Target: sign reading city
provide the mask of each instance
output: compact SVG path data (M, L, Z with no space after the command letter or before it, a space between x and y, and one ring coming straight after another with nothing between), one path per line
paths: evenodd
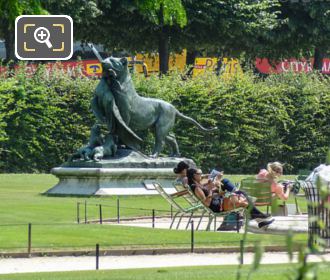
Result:
M62 15L23 15L16 18L15 25L15 53L16 57L22 60L67 60L71 58L73 51L73 23L70 16Z

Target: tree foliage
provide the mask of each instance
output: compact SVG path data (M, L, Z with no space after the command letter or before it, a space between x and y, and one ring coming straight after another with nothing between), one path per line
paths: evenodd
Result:
M172 25L176 23L181 27L185 26L187 22L186 12L180 0L135 0L136 4L138 8L142 13L146 17L152 22L157 25L163 24L168 25ZM160 16L162 19L161 21Z
M6 58L7 60L11 59L15 60L14 51L14 36L15 30L14 32L15 27L14 25L16 17L17 17L23 14L45 14L46 12L41 5L40 0L0 0L0 38L5 38L6 54Z
M259 50L259 55L276 59L295 57L315 57L314 68L321 71L322 65L322 60L326 55L329 49L330 28L328 24L330 17L330 3L327 1L278 1L281 3L276 10L278 17L278 24L268 34L265 41L264 40L265 48Z
M7 58L14 59L13 42L13 31L15 18L23 13L28 14L39 14L48 11L52 14L69 14L74 20L75 39L89 41L102 44L112 51L123 50L132 53L158 51L160 55L160 66L162 72L166 72L168 67L167 62L170 51L180 51L185 47L188 51L188 62L193 62L193 56L200 52L220 56L243 57L248 60L257 57L267 57L275 60L290 57L315 57L314 67L320 70L322 66L322 59L327 55L330 35L330 28L328 24L330 13L330 3L324 1L236 0L208 0L202 1L180 0L46 0L14 0L10 1L0 0L0 36L6 40Z
M93 0L87 1L75 0L69 1L63 0L59 1L51 0L47 0L45 3L46 8L52 13L66 13L73 17L74 20L79 22L74 26L76 39L80 39L86 41L91 41L95 43L100 43L112 51L120 49L133 53L144 51L154 51L158 50L160 56L161 72L167 72L168 64L170 32L172 26L179 28L184 26L187 20L184 8L180 0L159 0L155 1L147 0L103 0L97 1Z
M94 27L93 23L98 17L102 15L102 12L99 8L97 2L99 1L91 0L44 0L42 3L46 10L47 10L52 14L64 14L69 15L73 19L74 27L74 35L76 40L86 37L87 34L93 33L98 30L89 27L93 26ZM109 8L112 1L110 0L106 2L108 2Z
M275 9L278 5L277 1L243 1L229 0L225 1L219 0L193 1L186 0L185 7L187 11L188 23L182 33L182 40L186 48L191 51L204 51L219 55L235 56L237 57L244 52L249 57L254 57L258 55L259 50L265 47L263 44L263 38L267 36L268 32L272 30L279 24L277 19L278 13Z

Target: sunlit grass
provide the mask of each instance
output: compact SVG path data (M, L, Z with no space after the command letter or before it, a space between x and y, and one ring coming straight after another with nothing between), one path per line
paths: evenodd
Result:
M162 248L167 247L190 247L190 232L158 229L90 224L77 224L77 202L87 202L87 219L98 219L99 210L98 204L103 204L103 218L117 218L117 198L120 202L120 218L136 216L151 216L151 210L156 208L156 215L169 214L170 208L167 202L158 195L146 196L76 197L72 196L62 197L46 196L41 194L57 183L55 176L43 174L0 174L0 197L1 201L0 208L0 250L4 252L13 251L26 251L28 239L28 223L32 223L32 250L36 251L41 250L49 251L67 249L77 250L82 249L90 250L95 248L95 244L99 243L103 249L142 247ZM212 232L195 232L196 247L215 247L238 246L241 236L240 234ZM285 245L285 236L259 235L250 234L249 239L250 245L257 240L261 240L266 245ZM239 181L245 175L227 176L234 181ZM306 235L299 235L296 240L303 242L306 240ZM84 217L83 205L81 205L81 221Z
M158 268L136 269L107 270L93 271L62 272L40 273L9 274L5 275L0 275L0 279L13 280L23 279L26 280L79 280L106 280L110 279L115 280L152 280L166 280L170 279L191 280L199 279L216 280L231 280L236 278L236 274L237 266L227 266L210 266L192 267ZM253 273L251 279L258 280L270 280L289 279L288 276L292 277L296 276L297 264L272 264L270 265L262 265L257 271ZM319 266L317 280L326 280L329 278L330 268L329 264L326 263ZM251 267L247 265L243 267L242 272L241 279L247 279L250 268Z

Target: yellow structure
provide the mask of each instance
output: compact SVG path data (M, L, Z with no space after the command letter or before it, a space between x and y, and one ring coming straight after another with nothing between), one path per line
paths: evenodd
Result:
M156 53L152 54L138 54L134 57L129 59L131 66L134 60L138 62L134 64L134 71L140 73L144 73L146 76L151 73L158 73L159 69L159 55ZM193 76L197 76L202 74L206 72L215 72L218 66L218 58L208 58L200 57L195 59L195 62L193 72ZM220 64L220 69L219 73L221 77L227 78L234 75L238 73L242 73L242 69L237 59L229 58L224 57ZM182 54L171 55L169 61L169 70L175 70L184 71L186 63L186 50L184 50Z
M218 58L211 58L199 57L195 59L193 71L192 73L193 77L203 74L207 72L212 73L218 72L221 77L226 78L230 77L238 73L242 73L242 69L237 59L229 58L222 58L220 63L218 63ZM127 57L129 63L129 67L133 68L133 72L142 73L146 76L150 75L152 73L159 73L159 57L158 53L144 54L139 53L135 56L131 57ZM169 64L169 70L177 70L183 72L185 71L186 61L186 49L180 54L176 54L170 55ZM100 63L96 61L91 61L87 63L87 68L86 70L87 74L102 74L102 67ZM221 71L216 70L219 66Z
M242 69L237 59L229 58L222 58L221 64L220 62L218 66L218 59L216 58L196 58L194 67L193 72L193 76L197 76L205 73L206 72L215 72L218 67L220 67L220 71L219 72L220 76L226 78L238 73L242 73Z
M131 61L133 60L141 62L142 61L146 66L148 74L152 73L156 73L159 72L159 57L158 53L144 54L139 53L133 58L128 58L130 62ZM186 50L182 50L184 51L180 54L171 54L169 60L169 70L174 70L176 69L180 71L184 71L186 63ZM143 68L143 64L140 63L135 65L135 71L139 73L144 73Z

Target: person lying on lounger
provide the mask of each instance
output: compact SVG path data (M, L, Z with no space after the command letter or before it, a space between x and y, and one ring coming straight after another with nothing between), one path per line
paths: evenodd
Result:
M184 161L180 161L177 165L173 170L173 171L177 176L175 183L181 184L185 186L188 182L187 177L187 171L189 167L188 163Z
M216 191L215 185L211 182L208 181L208 183L203 185L201 182L202 180L202 172L200 169L190 168L187 171L188 184L190 188L197 198L199 198L205 206L209 207L212 211L216 212L229 211L240 207L249 209L251 215L251 219L256 219L259 228L263 228L269 226L274 220L272 217L263 213L255 207L246 194L240 191L233 192L231 196L226 196Z
M213 169L208 176L208 179L212 182L220 189L223 191L234 192L236 189L235 185L228 179L227 178L223 178L224 172L223 170L219 169Z

